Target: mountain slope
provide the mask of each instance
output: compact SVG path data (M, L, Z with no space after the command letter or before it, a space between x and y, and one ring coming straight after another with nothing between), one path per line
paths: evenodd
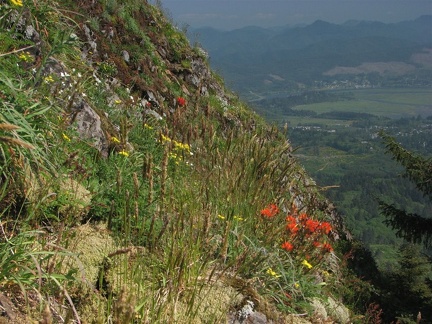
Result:
M31 2L1 1L0 30L1 73L0 80L1 209L2 215L0 301L6 310L1 316L15 324L39 319L44 322L146 323L165 322L189 323L232 322L253 318L266 322L293 323L321 320L347 323L369 298L371 285L354 280L341 255L353 248L347 239L349 235L333 207L321 197L313 182L292 157L290 145L280 131L268 125L232 94L209 68L204 51L189 46L187 38L167 20L159 8L142 1L130 0L122 3L114 1L69 1L59 4L46 1Z

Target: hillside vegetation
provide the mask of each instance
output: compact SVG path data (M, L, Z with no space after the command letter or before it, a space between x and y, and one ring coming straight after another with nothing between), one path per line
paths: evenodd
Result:
M222 80L209 69L206 56L201 49L190 47L186 38L165 16L159 7L140 1L39 1L2 0L0 10L0 189L0 285L1 321L9 323L222 323L264 322L272 323L364 323L381 317L379 307L368 304L374 287L354 276L348 265L357 264L356 250L333 207L321 197L313 182L291 155L291 145L279 130L267 124L225 87Z

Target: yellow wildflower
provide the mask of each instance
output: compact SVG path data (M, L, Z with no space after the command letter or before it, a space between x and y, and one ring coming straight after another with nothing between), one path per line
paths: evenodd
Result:
M120 140L118 139L114 136L112 136L111 139L112 142L115 143L120 143Z
M329 277L330 275L331 274L327 271L323 270L321 272L325 277Z
M187 144L183 144L182 148L187 151L190 151L190 146Z
M272 268L268 268L266 272L267 274L271 276L277 278L281 276L277 274Z
M184 144L180 142L174 141L173 141L175 148L175 149L179 150L190 151L190 148L188 144Z
M144 126L146 128L150 130L154 129L153 128L153 127L145 123Z
M218 214L218 218L219 218L223 220L225 219L225 216Z
M113 102L116 104L120 104L122 101L118 99L117 99Z
M234 220L242 221L245 219L243 218L238 216L234 216Z
M46 76L44 79L45 83L50 83L54 82L54 80L52 76L50 75Z
M62 136L64 140L69 142L70 141L72 140L64 133L63 132Z
M309 269L311 269L313 267L307 260L303 260L301 264L308 268Z
M22 5L23 7L23 3L22 0L10 0L11 4L17 6L21 7Z
M162 134L161 133L161 138L163 142L171 142L171 139L168 137Z
M178 142L174 140L173 142L174 144L175 149L177 149L181 148L182 143Z
M29 52L26 52L22 53L17 57L21 60L27 62L31 62L33 59Z
M123 150L117 153L126 157L130 156L129 155L129 153L127 151Z

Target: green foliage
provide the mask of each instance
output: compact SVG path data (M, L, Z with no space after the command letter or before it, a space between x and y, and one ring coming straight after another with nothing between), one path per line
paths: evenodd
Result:
M41 297L45 295L56 295L60 290L67 295L66 285L77 280L75 277L76 269L69 269L65 274L61 268L62 261L71 253L56 251L45 244L43 237L45 233L36 231L21 232L11 237L7 237L2 223L1 227L2 235L0 242L0 276L1 274L0 286L3 291L7 290L13 291L19 288L24 295L28 303L27 294L29 290L34 290L38 291ZM37 247L37 244L44 244L43 247Z
M426 246L430 246L432 242L432 219L428 219L416 214L408 213L384 202L380 202L380 210L387 219L385 223L393 229L396 230L396 234L409 242L416 243L422 243Z
M263 284L260 288L260 291L263 296L269 295L276 303L278 309L284 312L293 313L306 310L311 316L313 311L308 303L312 299L328 293L326 290L326 285L334 280L334 274L323 270L319 271L321 282L317 283L316 278L313 274L306 271L304 267L299 267L297 261L293 259L290 253L282 252L272 254L268 257L262 270L258 277Z
M430 275L431 271L431 265L427 258L420 252L419 246L411 244L403 244L399 250L400 254L398 262L399 268L392 273L388 274L387 280L389 281L387 287L389 292L383 294L382 302L386 305L386 309L389 314L403 318L407 321L416 319L418 313L421 312L423 319L429 319L431 315L432 288Z
M92 200L92 206L87 217L95 221L105 221L109 223L109 228L121 233L125 242L132 242L135 244L144 244L149 229L152 212L155 212L154 197L158 195L160 188L153 187L154 167L154 163L161 163L158 159L151 157L151 153L146 157L141 154L124 151L120 151L112 153L108 160L101 161L94 165L88 179L90 188L94 193Z
M383 132L380 132L380 136L383 138L388 152L392 154L395 160L399 162L404 167L406 177L413 182L422 193L430 199L432 198L432 180L431 176L432 166L431 160L406 150L391 137ZM398 209L393 206L381 201L380 206L383 213L387 218L386 223L397 230L397 235L410 242L418 243L421 242L426 246L432 245L432 219L424 217Z
M407 178L409 178L423 194L432 198L432 181L431 177L432 169L432 162L428 159L405 149L391 137L382 131L379 134L384 141L387 149L387 152L392 154L393 158L403 166L405 170Z
M98 70L100 74L106 77L114 77L117 73L117 68L114 63L108 62L101 62L98 67Z

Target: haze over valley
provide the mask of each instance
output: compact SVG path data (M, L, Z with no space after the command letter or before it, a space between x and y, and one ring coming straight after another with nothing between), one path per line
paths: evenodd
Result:
M366 21L348 21L342 24L334 24L319 20L309 25L298 27L265 28L257 27L246 27L230 31L223 31L210 28L193 29L189 33L191 40L199 43L209 54L211 64L244 99L251 100L281 93L290 94L307 89L338 89L386 86L431 86L432 51L432 16L426 15L413 20L390 24Z

